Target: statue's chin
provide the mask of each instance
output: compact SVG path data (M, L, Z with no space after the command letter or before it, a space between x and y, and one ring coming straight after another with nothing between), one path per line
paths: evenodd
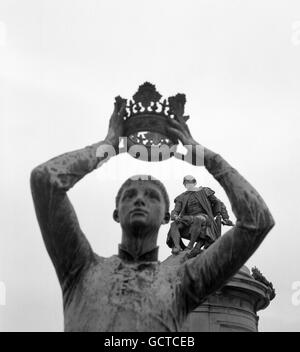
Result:
M135 231L141 229L139 230L143 231L147 229L147 222L145 220L141 219L136 219L132 220L130 224L133 231L134 229Z
M132 224L137 223L146 224L147 222L147 214L146 214L142 212L134 212L130 214L130 223Z

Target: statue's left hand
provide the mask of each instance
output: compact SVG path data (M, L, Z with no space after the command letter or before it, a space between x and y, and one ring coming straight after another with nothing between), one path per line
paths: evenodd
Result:
M175 137L175 138L180 140L184 147L185 146L197 145L200 143L198 143L194 140L188 127L188 126L184 120L181 120L181 122L177 121L174 117L173 119L169 118L168 121L167 127L167 131L170 137Z
M169 118L166 129L169 137L171 139L179 140L187 151L186 156L178 152L174 153L174 157L178 158L179 160L183 160L193 165L199 165L203 166L203 161L204 153L203 155L204 147L197 142L196 142L192 136L190 131L186 123L183 119L178 120ZM200 159L197 157L197 152L201 151L199 153ZM200 161L200 164L196 163ZM195 155L195 157L192 156Z

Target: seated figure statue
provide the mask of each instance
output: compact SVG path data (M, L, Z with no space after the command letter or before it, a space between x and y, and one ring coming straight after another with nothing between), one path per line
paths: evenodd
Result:
M127 180L120 189L117 195L113 219L120 224L121 239L118 254L106 258L95 253L81 227L67 193L75 184L110 158L107 154L100 155L97 151L101 148L113 147L119 153L119 137L124 136L124 116L125 104L121 107L116 106L110 121L108 133L104 140L81 149L60 155L34 168L31 174L31 189L37 217L45 244L59 280L63 297L65 331L98 331L107 332L124 331L137 332L148 331L175 332L180 330L189 313L195 309L206 297L220 288L231 277L235 274L254 252L274 225L273 219L265 203L255 189L233 168L219 155L204 147L204 166L222 186L227 194L237 220L236 225L218 239L205 251L191 259L184 258L185 252L171 258L172 264L167 260L162 263L158 261L157 237L161 225L169 222L169 200L165 187L158 180L137 178ZM192 154L199 144L193 139L185 122L169 120L167 128L168 134L176 135L184 146L192 146ZM108 241L105 225L103 226L102 241ZM101 221L101 209L99 209L99 221Z
M171 224L167 239L167 245L172 249L172 254L177 254L186 247L181 239L182 238L190 240L186 249L191 251L188 256L192 257L198 254L201 250L202 245L206 250L221 234L221 223L232 227L233 223L229 220L229 216L225 205L215 195L214 191L207 187L196 187L197 180L192 175L186 175L183 180L186 191L175 198L175 207L171 214L171 220L175 220ZM196 243L195 247L192 246Z

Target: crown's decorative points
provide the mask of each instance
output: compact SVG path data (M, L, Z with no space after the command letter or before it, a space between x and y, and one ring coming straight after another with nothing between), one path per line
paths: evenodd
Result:
M133 98L136 104L140 104L146 109L148 109L151 105L153 101L153 110L155 111L157 107L157 103L161 98L162 97L160 93L156 91L155 85L152 84L148 82L145 82L144 84L139 87L138 91L134 94ZM131 103L134 107L134 105L131 100Z
M147 158L141 155L137 158L147 161L165 160L167 157L161 157L156 160L151 159L151 151L155 148L160 148L165 145L170 148L177 145L178 141L168 135L166 128L168 119L175 119L181 122L186 122L189 117L184 115L184 108L186 99L184 94L179 94L162 100L162 95L156 90L156 86L146 81L144 84L140 85L138 91L133 95L133 99L128 101L128 105L126 99L119 97L115 98L119 108L125 100L126 102L126 112L124 117L125 121L125 134L128 138L128 145L129 149L133 145L141 145L147 148L148 154Z

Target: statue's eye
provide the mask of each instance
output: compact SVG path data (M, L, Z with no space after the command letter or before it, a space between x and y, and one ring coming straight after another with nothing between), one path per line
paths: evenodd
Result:
M157 192L156 192L152 190L148 190L150 191L146 191L146 195L153 199L160 200L160 198Z
M135 191L126 191L123 196L123 199L132 199L134 197L135 193Z

